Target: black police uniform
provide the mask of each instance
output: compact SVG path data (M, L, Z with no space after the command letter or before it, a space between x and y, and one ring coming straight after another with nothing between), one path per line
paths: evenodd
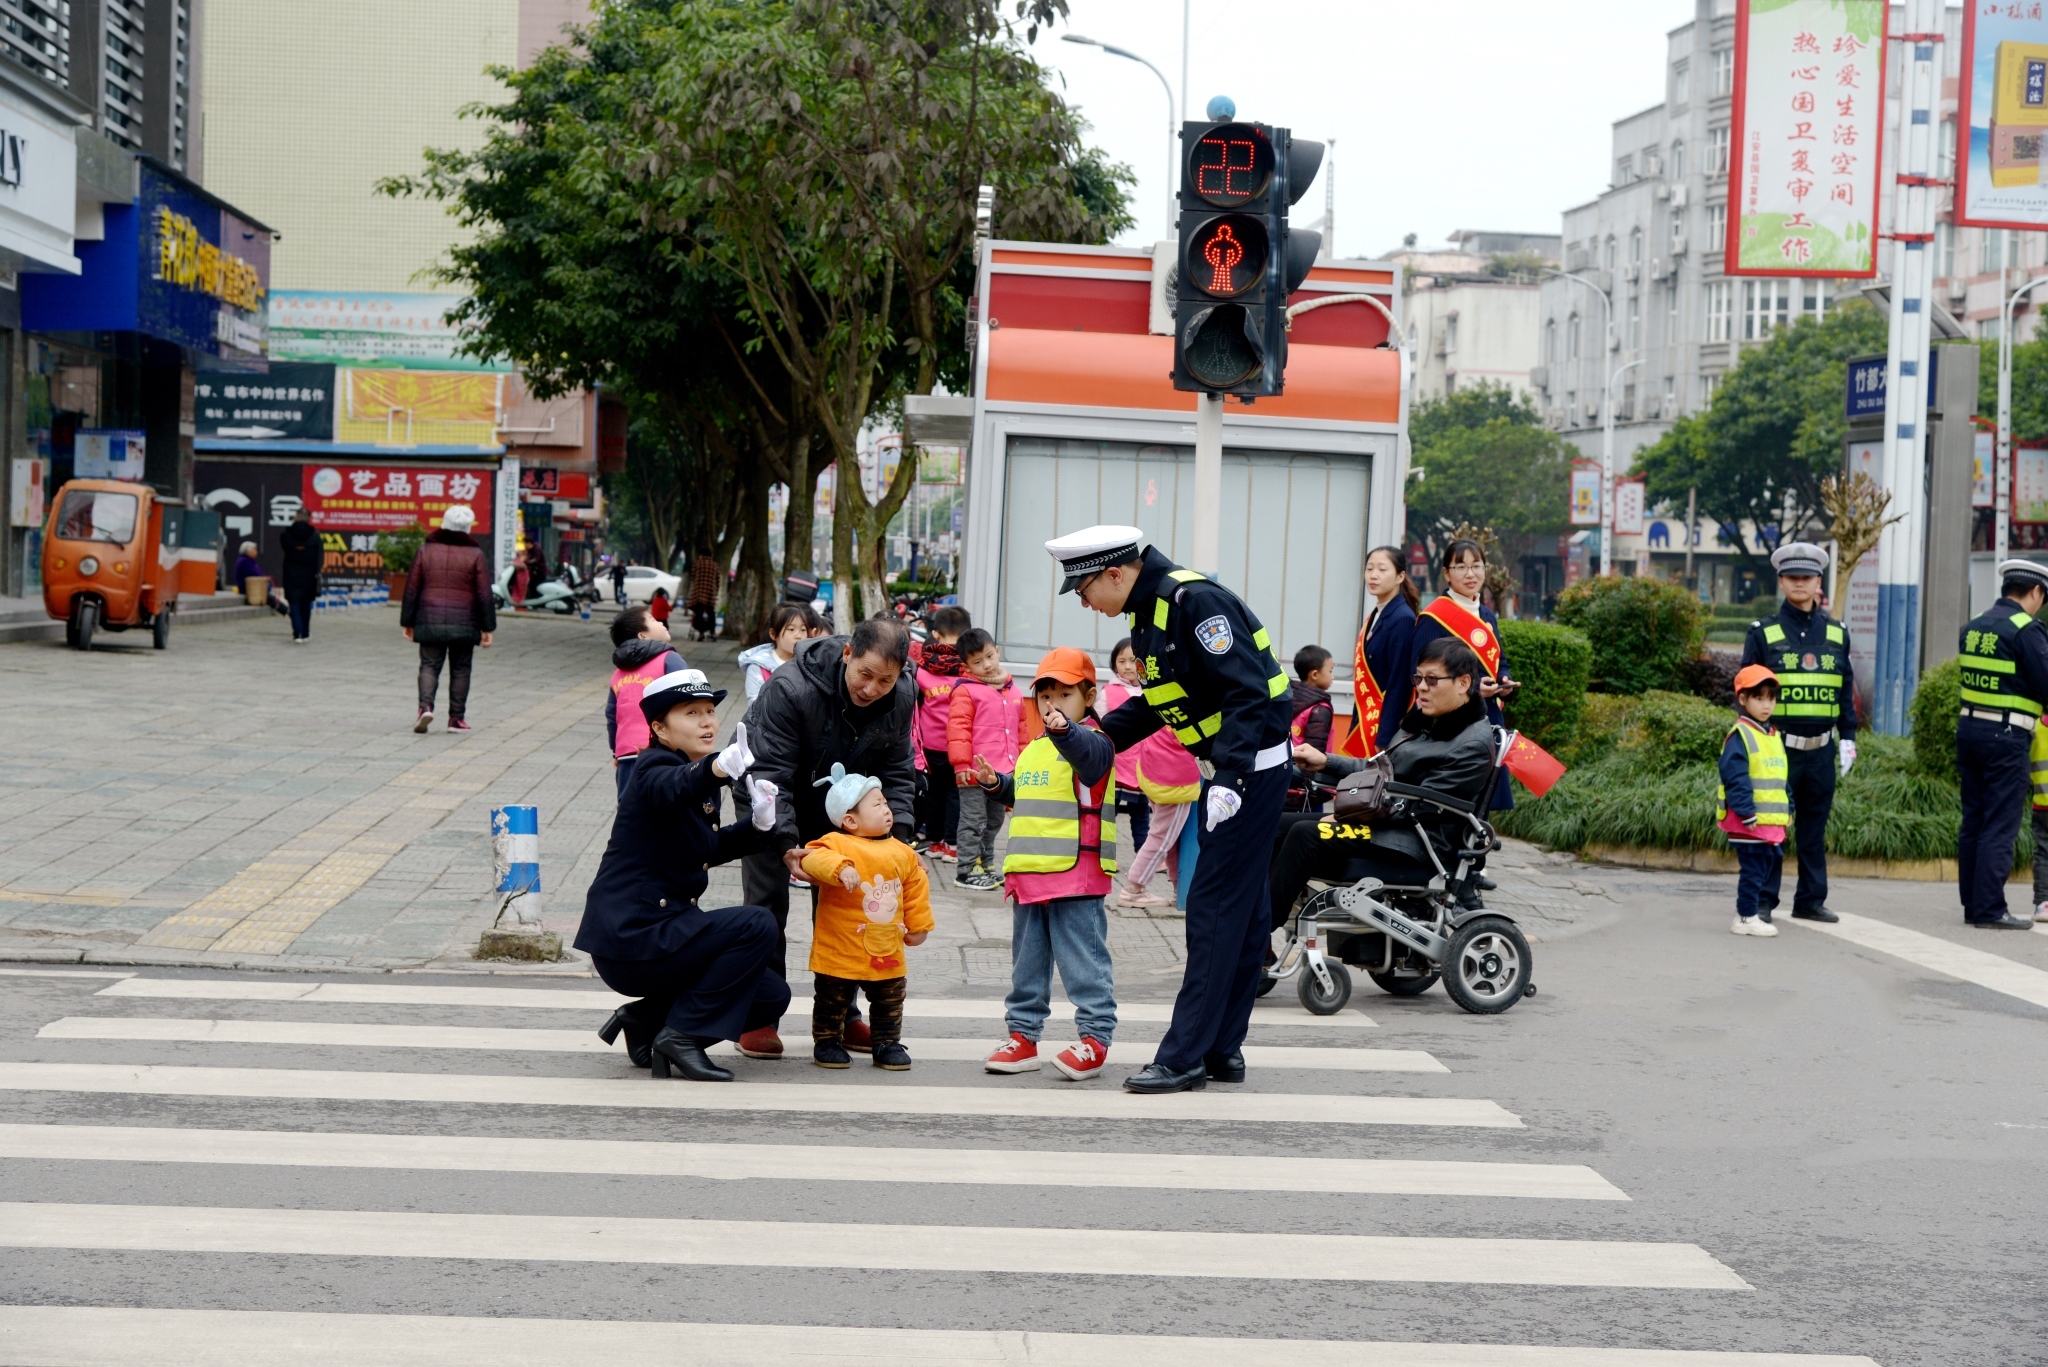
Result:
M1215 773L1191 816L1203 823L1200 857L1189 889L1186 922L1187 962L1171 1025L1155 1054L1156 1063L1182 1073L1238 1051L1246 1035L1270 933L1267 870L1289 780L1289 682L1259 621L1233 592L1147 548L1128 602L1134 651L1144 666L1146 689L1103 719L1103 728L1121 752L1163 727L1172 729L1189 751L1213 764ZM1205 826L1208 786L1227 786L1243 799L1239 812L1210 831Z
M1963 629L1959 645L1961 671L1961 715L1957 729L1957 752L1961 783L1962 817L1958 842L1959 891L1966 923L1996 922L2008 916L2005 890L2019 825L2028 804L2030 785L2029 747L2048 698L2048 631L2011 599L2003 597Z
M1788 764L1788 787L1799 866L1793 905L1794 915L1824 909L1828 892L1825 833L1840 772L1837 740L1854 742L1856 731L1853 678L1847 631L1819 606L1803 611L1786 602L1772 619L1752 621L1744 643L1740 665L1762 664L1777 674L1781 698L1771 721L1784 739Z

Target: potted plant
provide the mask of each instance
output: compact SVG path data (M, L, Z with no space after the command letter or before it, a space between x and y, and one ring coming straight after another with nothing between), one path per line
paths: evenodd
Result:
M426 537L425 529L416 525L392 531L380 532L376 539L376 549L381 559L386 585L392 601L398 601L403 595L405 582L414 561Z

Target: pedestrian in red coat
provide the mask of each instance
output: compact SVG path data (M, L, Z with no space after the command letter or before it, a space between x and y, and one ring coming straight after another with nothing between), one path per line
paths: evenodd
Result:
M441 528L428 536L409 571L404 592L400 623L407 639L419 645L418 704L415 732L425 732L430 724L443 663L450 667L449 731L469 731L465 716L475 647L491 647L496 612L485 554L469 533L476 519L472 508L457 503L444 512Z

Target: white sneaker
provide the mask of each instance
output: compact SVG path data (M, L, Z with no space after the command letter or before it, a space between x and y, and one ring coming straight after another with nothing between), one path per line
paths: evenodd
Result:
M2043 902L2037 907L2033 918L2036 923L2048 923L2048 902Z
M1761 937L1775 937L1779 932L1774 925L1763 920L1758 916L1744 917L1737 915L1731 928L1733 934Z

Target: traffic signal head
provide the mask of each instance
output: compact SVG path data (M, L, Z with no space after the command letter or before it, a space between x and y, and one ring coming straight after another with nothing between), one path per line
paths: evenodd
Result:
M1322 159L1321 143L1294 143L1288 131L1253 122L1184 123L1179 240L1175 288L1175 388L1255 396L1282 393L1286 353L1285 312L1287 295L1306 277L1321 243L1318 233L1288 232L1287 209L1306 189Z

